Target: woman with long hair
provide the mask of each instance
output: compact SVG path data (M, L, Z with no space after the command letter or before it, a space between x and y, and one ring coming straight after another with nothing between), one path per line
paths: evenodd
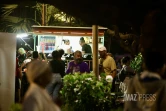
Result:
M51 73L52 75L49 65L44 61L34 60L28 64L27 71L27 76L29 83L30 81L30 86L24 98L23 105L23 111L60 111L60 108L56 105L54 103L50 97L48 93L45 89L46 85L50 83L51 79Z

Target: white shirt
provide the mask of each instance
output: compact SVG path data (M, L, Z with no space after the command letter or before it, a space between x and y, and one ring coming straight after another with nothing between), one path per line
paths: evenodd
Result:
M60 45L59 49L63 49L65 53L68 53L68 50L71 50L71 46L69 45L65 45L65 44L61 46Z

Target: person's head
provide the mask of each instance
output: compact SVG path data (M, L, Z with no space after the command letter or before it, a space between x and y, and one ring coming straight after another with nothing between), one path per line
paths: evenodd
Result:
M83 37L81 37L79 43L82 47L85 43L85 41Z
M164 57L160 52L156 51L149 50L145 52L144 57L144 62L146 69L152 72L156 72L162 75L164 73L165 69L164 61Z
M121 60L121 64L123 65L125 65L129 66L130 64L130 57L126 56L127 57L123 57Z
M68 45L70 45L70 41L67 39L66 41L65 39L65 44Z
M101 58L105 58L107 55L107 51L106 47L102 46L103 47L100 47L98 51L99 51L100 57Z
M41 60L45 60L44 54L41 52L39 54L39 59Z
M59 51L57 50L56 50L52 52L52 55L53 59L59 59L60 55Z
M74 56L74 58L75 62L79 64L79 63L83 62L82 54L81 51L75 51Z
M44 88L48 85L47 84L51 81L51 71L49 66L46 62L42 61L35 60L35 61L30 62L27 67L27 77L29 82L31 83L35 83L40 86Z
M63 49L59 49L59 51L60 59L64 54L64 50Z
M19 48L18 51L19 54L22 55L26 53L27 52L23 49L25 48Z
M144 57L144 52L146 52L146 50L150 49L154 49L158 51L159 52L164 55L165 59L165 64L166 62L166 50L165 52L166 48L165 38L166 26L165 28L166 24L166 15L165 11L160 10L157 10L150 12L145 18L144 22L141 28L141 32L140 41L142 49L142 53Z
M33 59L38 59L39 56L38 51L33 51L32 55Z
M28 51L26 54L27 59L28 57L32 57L32 53L34 53L32 51Z

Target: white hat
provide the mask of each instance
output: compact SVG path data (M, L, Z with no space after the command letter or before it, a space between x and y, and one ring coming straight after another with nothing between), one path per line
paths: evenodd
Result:
M99 51L106 51L107 50L106 47L103 46L99 48Z
M26 53L24 49L25 48L19 48L18 51L21 55Z

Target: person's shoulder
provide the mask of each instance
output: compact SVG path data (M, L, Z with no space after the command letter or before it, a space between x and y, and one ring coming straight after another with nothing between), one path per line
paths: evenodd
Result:
M86 62L82 62L83 65L88 65L88 63Z
M88 45L84 44L83 43L82 47L86 47Z
M106 59L108 60L112 60L110 61L114 60L113 57L107 55Z
M87 46L91 46L90 45L86 43L85 45Z
M63 60L59 60L63 63L65 63L65 61Z
M38 93L39 88L40 89L38 85L37 87L37 85L32 83L31 85L30 83L29 90L28 88L26 95L25 93L25 98L31 97L35 98Z
M74 64L74 60L73 60L68 63L70 64Z

